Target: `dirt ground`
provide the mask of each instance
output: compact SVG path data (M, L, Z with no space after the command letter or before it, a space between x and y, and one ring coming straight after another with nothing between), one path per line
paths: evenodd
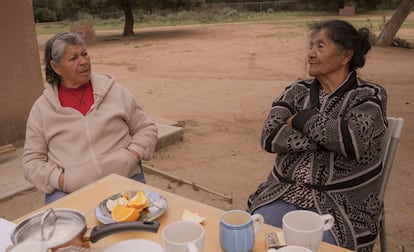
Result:
M231 24L182 26L137 29L135 38L121 38L118 31L101 33L96 31L97 41L89 46L94 71L112 74L135 95L149 114L180 122L184 128L183 140L157 151L153 160L146 163L150 166L212 190L218 194L195 190L190 186L173 182L147 172L148 183L224 209L245 209L247 198L268 175L275 157L260 148L260 136L262 127L272 102L287 85L296 79L306 77L305 65L307 42L307 30L285 24L262 23L237 23ZM411 236L414 232L413 198L414 160L413 149L414 105L414 50L398 48L378 48L374 47L368 55L366 66L359 71L360 77L383 85L388 93L388 116L403 116L406 121L386 195L387 238L389 251L414 251L414 242ZM42 195L35 191L29 191L6 201L0 208L11 220L24 213L14 211L16 205L26 201L25 212L30 211L41 205ZM401 29L397 36L414 44L414 30ZM39 47L43 46L46 37L39 37ZM231 198L231 203L220 193Z

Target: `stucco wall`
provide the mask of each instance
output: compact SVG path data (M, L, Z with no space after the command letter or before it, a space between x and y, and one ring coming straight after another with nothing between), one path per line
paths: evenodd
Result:
M24 138L25 128L27 117L31 107L36 98L40 95L43 89L41 69L32 6L32 0L1 0L0 3L0 110L0 145L21 143Z

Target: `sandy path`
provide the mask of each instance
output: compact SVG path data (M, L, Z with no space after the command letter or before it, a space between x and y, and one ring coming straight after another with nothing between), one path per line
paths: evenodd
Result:
M245 208L246 198L267 175L275 157L260 150L259 141L261 128L271 103L284 87L293 80L305 76L304 64L307 42L305 29L263 23L259 24L243 24L167 27L140 30L135 39L129 41L117 40L92 48L96 70L115 73L122 82L134 92L149 112L170 119L183 122L185 130L183 141L159 151L150 164L157 168L232 196L234 200L231 205L217 197L201 199L222 208ZM413 126L413 108L414 50L394 48L373 48L368 57L367 65L359 74L365 79L382 84L389 92L388 115L405 117L406 124L386 197L387 223L391 252L403 245L407 251L414 247L412 239L406 234L413 234L412 193L413 163L412 149L414 144L412 132ZM413 42L414 33L409 30L401 30L398 35Z
M112 74L137 96L146 111L150 114L181 122L184 126L184 137L182 141L159 150L149 164L156 168L234 197L231 205L221 197L194 191L191 187L178 185L148 174L149 183L225 209L235 208L244 209L247 197L267 175L273 163L274 156L261 150L259 143L261 128L273 100L288 83L306 75L304 68L307 42L306 30L286 25L280 26L268 23L184 26L140 29L134 38L126 40L113 33L97 33L97 42L89 47L94 70ZM414 50L394 48L373 48L368 57L367 66L360 72L360 76L368 80L382 84L389 91L388 115L405 117L406 122L386 197L388 240L390 251L397 251L402 244L407 252L414 250L414 242L411 236L414 232L413 200L411 183L414 178L414 137L411 133L414 126L414 84ZM414 31L402 29L398 35L414 43Z

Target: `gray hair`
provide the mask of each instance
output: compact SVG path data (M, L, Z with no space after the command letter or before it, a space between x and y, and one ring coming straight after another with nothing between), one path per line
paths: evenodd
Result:
M67 45L80 45L85 46L85 43L81 36L78 33L64 32L56 35L47 41L45 48L45 54L44 58L45 68L45 73L47 82L52 85L58 85L61 81L60 76L55 72L51 66L52 60L56 64L60 64L63 55L64 55Z
M355 70L358 68L362 68L365 64L365 57L368 52L371 48L371 45L369 40L371 32L367 28L363 28L357 29L349 23L345 21L341 20L327 20L329 21L315 23L310 26L311 30L311 36L313 36L322 29L326 29L331 40L344 49L353 51L353 55L350 61L349 66L349 71Z

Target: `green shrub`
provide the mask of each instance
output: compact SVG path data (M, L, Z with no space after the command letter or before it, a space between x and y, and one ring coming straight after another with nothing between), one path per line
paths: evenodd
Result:
M34 11L35 21L38 22L53 22L57 21L57 16L56 12L52 10L47 7L43 8L38 8Z

